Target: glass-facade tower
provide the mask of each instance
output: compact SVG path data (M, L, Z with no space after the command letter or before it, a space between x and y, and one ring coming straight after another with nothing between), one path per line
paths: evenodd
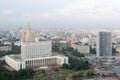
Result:
M98 32L97 37L97 54L98 58L100 56L107 56L105 57L110 56L108 57L112 56L112 36L111 32Z

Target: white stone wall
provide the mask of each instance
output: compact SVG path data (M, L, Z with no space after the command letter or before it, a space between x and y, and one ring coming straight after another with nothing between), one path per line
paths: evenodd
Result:
M69 64L68 59L68 57L64 56L57 56L57 60L58 58L57 63L58 64L62 66L62 64L66 63Z
M8 56L5 56L5 59L6 63L14 69L18 71L18 70L26 68L25 67L25 62L24 61L20 62L22 61L18 61ZM22 67L19 66L22 65Z
M40 67L44 66L48 66L55 65L57 64L62 66L63 63L67 63L68 65L68 57L62 56L51 56L47 57L37 58L26 59L25 62L26 67L36 67L40 66Z

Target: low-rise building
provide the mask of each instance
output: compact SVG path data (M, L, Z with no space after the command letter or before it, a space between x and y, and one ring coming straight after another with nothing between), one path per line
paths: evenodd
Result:
M6 41L5 40L4 45L12 45L12 43L8 41Z
M15 42L14 43L15 46L20 46L21 44L21 42L19 41L17 41Z
M26 68L32 68L43 67L47 66L46 67L59 65L61 68L62 64L67 63L68 65L68 57L63 56L59 55L50 56L46 57L32 58L22 58L21 55L8 55L4 57L6 58L5 59L6 63L14 69L18 71L18 70Z
M0 51L11 51L12 49L12 47L10 46L0 46Z
M83 53L90 53L90 47L88 45L84 45L76 44L74 46L74 50L76 50L77 48L78 52Z

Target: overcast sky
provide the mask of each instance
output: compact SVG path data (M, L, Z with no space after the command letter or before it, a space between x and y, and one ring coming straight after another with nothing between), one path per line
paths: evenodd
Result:
M74 28L74 27L79 29L84 28L119 28L120 26L120 0L0 0L0 28L13 28L22 27L26 27L28 21L29 21L32 27L37 29L38 28Z

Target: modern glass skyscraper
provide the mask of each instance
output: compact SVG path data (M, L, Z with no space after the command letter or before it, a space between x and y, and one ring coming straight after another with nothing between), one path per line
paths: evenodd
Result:
M112 36L111 32L98 32L97 37L97 56L100 57L98 56L105 57L105 56L108 57L112 56Z

